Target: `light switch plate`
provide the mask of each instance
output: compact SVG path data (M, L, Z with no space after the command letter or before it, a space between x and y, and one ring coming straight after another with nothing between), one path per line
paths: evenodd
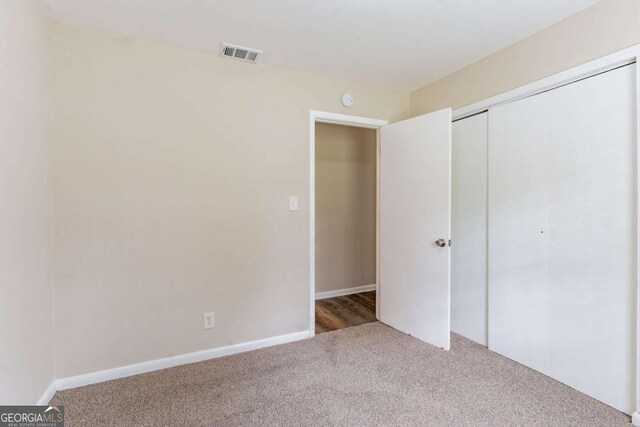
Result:
M204 329L210 329L214 327L215 325L215 321L214 312L203 313L204 323Z
M292 211L298 211L298 197L296 196L290 196L289 201L289 210Z

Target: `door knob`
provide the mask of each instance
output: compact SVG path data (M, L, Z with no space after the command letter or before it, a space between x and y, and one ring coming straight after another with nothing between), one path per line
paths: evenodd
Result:
M439 239L435 241L436 246L441 247L445 247L446 245L446 240L444 239Z

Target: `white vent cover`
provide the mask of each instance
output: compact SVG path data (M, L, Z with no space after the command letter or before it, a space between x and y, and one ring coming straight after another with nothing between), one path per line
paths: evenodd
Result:
M221 46L220 56L243 61L254 63L258 62L263 51L256 49L248 48L240 46L224 43L222 43Z

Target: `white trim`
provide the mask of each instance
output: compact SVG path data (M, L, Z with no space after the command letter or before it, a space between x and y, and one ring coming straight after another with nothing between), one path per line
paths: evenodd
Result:
M377 129L390 123L385 120L375 119L314 110L310 110L309 121L309 256L309 315L308 332L310 337L315 336L315 301L316 297L315 292L315 126L316 122L367 128ZM378 256L379 252L376 241L376 264L378 264ZM379 313L379 304L376 304L376 313ZM379 288L378 286L377 301L379 301ZM379 134L378 136L378 149L379 151ZM379 185L377 185L377 191L379 191ZM379 177L379 172L377 169L377 174ZM378 151L378 160L380 154Z
M376 129L389 124L387 120L374 119L356 116L345 115L343 114L320 111L314 110L310 110L310 117L316 122L335 124L340 124L350 126Z
M635 386L636 398L635 406L638 411L640 408L640 291L639 287L640 281L640 68L638 62L640 59L640 53L636 57L636 237L636 299L635 303L636 307L636 326L635 341L636 359L636 382ZM640 426L640 413L634 412L632 418L632 423L637 426Z
M36 405L48 405L57 390L56 385L56 381L52 381L40 398L36 403Z
M287 343L309 338L309 332L305 330L298 332L221 347L190 353L144 362L125 366L56 380L49 388L56 390L64 390L117 379L173 367L207 360ZM48 388L41 401L48 395Z
M616 67L634 62L640 54L640 45L636 45L561 72L489 98L466 106L455 109L453 113L453 120L457 120L483 111L496 106L514 101L593 75Z
M314 110L310 110L310 117L309 128L310 132L309 157L310 162L309 167L309 242L309 314L308 331L311 336L315 336L315 129L316 117L321 115Z
M381 139L380 134L382 133L378 131L376 137L376 213L376 279L376 291L375 318L380 319L381 296L380 281L380 199L381 177Z
M371 284L369 285L365 285L328 291L320 292L315 292L315 300L318 300L342 296L354 294L365 292L375 291L377 286L376 284Z

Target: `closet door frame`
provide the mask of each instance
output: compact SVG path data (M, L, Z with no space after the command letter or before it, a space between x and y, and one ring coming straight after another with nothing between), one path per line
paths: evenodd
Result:
M632 416L632 424L640 427L640 293L639 289L640 279L640 133L640 44L638 44L592 61L495 96L454 110L452 120L458 120L487 111L491 108L503 104L508 103L559 87L625 65L636 63L636 91L635 95L636 103L636 214L636 269L635 304L636 308L635 341L636 356L635 391L636 410Z

